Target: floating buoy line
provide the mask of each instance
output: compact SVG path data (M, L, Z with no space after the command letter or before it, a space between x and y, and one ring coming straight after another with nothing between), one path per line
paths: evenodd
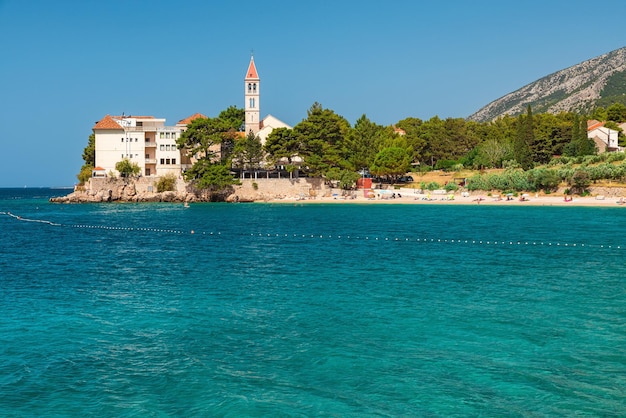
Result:
M432 244L477 245L495 247L536 247L589 248L594 248L620 250L626 249L626 245L616 245L594 244L532 240L488 240L466 239L449 239L422 237L394 237L371 235L341 235L309 234L263 233L258 232L245 234L253 238L302 240L355 241L384 242L404 242L409 243ZM56 227L67 227L79 229L129 231L176 234L186 234L208 236L225 236L221 232L209 231L184 231L176 229L170 229L143 227L141 228L83 224L65 224L57 223L47 220L25 218L10 212L0 212L0 215L6 215L18 221L43 224Z
M385 237L365 235L331 235L309 234L288 234L252 233L251 236L271 238L287 238L318 239L356 241L360 240L378 242L404 242L423 243L467 245L502 246L538 246L555 247L590 248L626 249L626 246L620 245L587 244L581 243L567 243L546 241L516 240L487 240L465 239L446 239L410 237Z

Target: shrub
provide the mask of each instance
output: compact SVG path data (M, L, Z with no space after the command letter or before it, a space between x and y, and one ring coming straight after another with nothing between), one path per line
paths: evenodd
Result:
M258 183L254 182L253 181L252 186L255 191L258 190Z
M469 191L483 190L489 190L488 184L487 184L485 176L480 174L476 174L469 178L468 181L467 187Z
M601 162L606 158L601 155L585 155L583 158L582 156L584 164L596 164Z
M547 193L557 190L560 183L560 178L558 174L555 170L545 169L537 169L531 170L528 174L528 180L531 186L532 190L543 190Z
M521 165L515 160L507 160L502 162L502 168L506 170L509 170L521 168Z
M615 152L613 153L609 153L606 158L606 162L610 162L609 163L613 162L624 161L626 158L626 153L622 152Z
M157 187L157 192L176 191L176 184L177 180L176 175L172 173L169 173L159 178L156 185Z
M124 158L124 159L116 163L115 168L120 174L121 177L128 177L137 176L141 171L141 169L136 162L131 162L128 158Z
M456 163L452 168L453 171L458 172L462 171L464 169L464 165L461 163Z
M560 158L552 158L547 165L549 167L554 167L563 164L567 163L564 160L568 157L562 157Z
M453 171L455 165L456 167L457 163L455 160L439 160L435 165L435 169L438 170L449 171Z
M459 188L459 187L455 182L451 181L452 182L448 182L444 187L444 189L448 192L453 192L458 190Z
M590 177L586 170L581 170L579 169L574 172L570 181L570 185L572 186L572 189L576 189L579 193L584 193L591 183Z
M77 176L80 185L84 185L89 180L92 175L93 166L89 165L84 165L81 169L80 173Z
M566 165L566 164L570 163L572 159L571 157L563 156L560 159L560 164Z
M511 188L517 191L532 190L532 184L529 182L527 173L520 171L513 171L510 176Z
M431 182L426 185L426 189L431 191L436 190L441 188L441 186L436 182Z

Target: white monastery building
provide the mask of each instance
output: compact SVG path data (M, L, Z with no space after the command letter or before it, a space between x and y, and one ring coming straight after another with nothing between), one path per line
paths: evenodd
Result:
M197 113L180 121L174 126L166 126L164 118L156 118L152 116L113 116L107 115L95 124L93 130L95 137L95 161L94 176L105 176L110 172L116 174L115 165L126 158L140 167L142 176L161 176L173 172L177 177L186 169L191 167L191 163L177 147L176 142L189 123L198 118L207 118L203 114ZM270 115L260 119L260 81L253 57L251 57L244 83L245 113L245 133L254 132L264 144L267 137L274 129L282 127L292 129L289 125Z

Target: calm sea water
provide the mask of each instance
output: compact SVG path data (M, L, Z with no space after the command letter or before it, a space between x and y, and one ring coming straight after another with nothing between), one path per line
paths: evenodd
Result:
M572 416L625 416L626 408L626 209L614 208L389 205L205 204L111 204L61 205L48 203L46 198L68 192L45 189L0 189L0 416Z

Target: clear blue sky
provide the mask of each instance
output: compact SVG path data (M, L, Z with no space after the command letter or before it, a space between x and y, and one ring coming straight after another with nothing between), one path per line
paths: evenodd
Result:
M293 126L306 117L306 111L316 101L353 122L364 113L375 123L389 125L407 117L466 117L488 103L539 78L626 45L626 33L621 26L626 7L624 0L606 0L601 2L533 0L518 2L444 0L440 1L390 0L247 1L158 1L0 0L0 66L1 134L0 187L72 186L82 163L81 154L94 123L107 114L136 114L167 118L168 126L198 111L212 117L232 104L243 108L243 80L252 49L261 81L261 116L271 114Z

